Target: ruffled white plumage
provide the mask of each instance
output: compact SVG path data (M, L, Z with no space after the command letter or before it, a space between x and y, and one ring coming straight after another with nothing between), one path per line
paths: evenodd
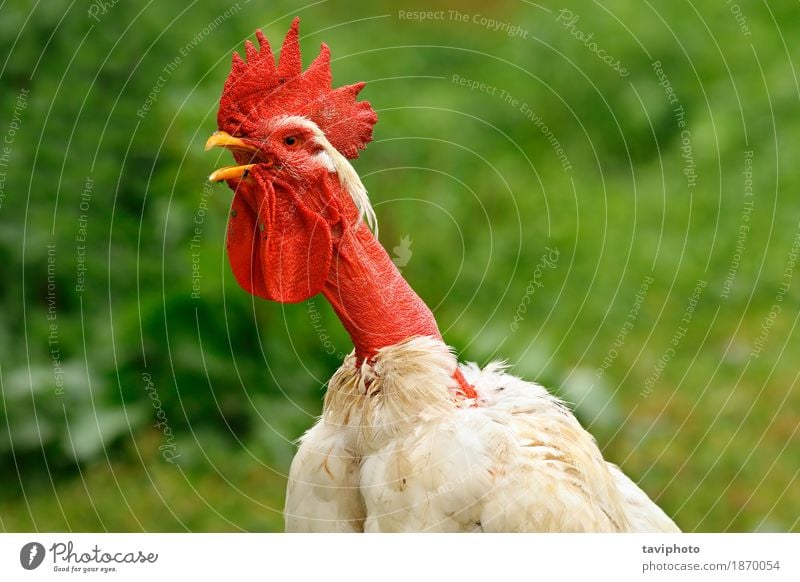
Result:
M672 521L618 468L605 462L594 441L565 406L542 387L509 375L501 365L493 364L481 370L473 364L460 367L468 381L475 386L478 397L475 407L457 395L453 374L457 360L442 342L429 338L417 338L382 349L372 361L358 368L350 355L330 382L321 419L300 441L300 448L291 468L286 506L287 531L433 531L456 532L590 531L611 532L646 531L679 531Z

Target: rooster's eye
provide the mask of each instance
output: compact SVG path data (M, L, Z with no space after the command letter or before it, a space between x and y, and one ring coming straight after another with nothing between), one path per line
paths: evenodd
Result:
M294 136L287 136L284 140L285 145L290 146L294 146L297 142L297 138Z

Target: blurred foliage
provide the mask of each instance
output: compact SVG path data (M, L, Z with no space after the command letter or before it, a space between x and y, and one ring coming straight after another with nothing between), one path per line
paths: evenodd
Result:
M800 530L798 336L800 285L792 280L776 319L771 319L800 219L795 140L800 131L797 3L692 3L565 3L577 21L542 2L353 4L331 0L299 9L288 2L239 1L179 3L4 3L0 9L0 131L13 142L0 144L0 257L8 275L0 289L0 465L7 476L0 494L0 528L7 530L280 530L283 490L293 444L319 412L324 385L351 344L325 301L285 306L255 300L238 288L229 271L223 245L229 190L204 183L204 176L226 160L225 153L203 153L232 53L260 26L276 46L296 13L301 16L306 64L323 40L332 47L335 84L369 81L362 95L380 112L374 142L355 163L376 205L384 245L390 250L408 235L411 254L403 273L435 311L446 338L467 360L507 359L518 374L541 381L572 403L609 458L618 463L688 531ZM753 152L753 207L741 257L727 298L724 293L743 220L745 151ZM697 186L688 188L682 131L652 63L658 60L685 113ZM698 280L707 282L687 329L647 398L640 393L672 342ZM517 331L510 327L545 247L559 249L557 268L545 270ZM622 346L615 344L645 277L654 278ZM607 66L577 33L584 33L628 69L625 78ZM566 153L570 168L565 170L547 135L525 111L536 113ZM402 17L399 11L444 10L442 19L421 21ZM760 357L750 356L756 341L771 323ZM454 76L487 84L484 91L454 83ZM614 348L616 356L602 375L595 373ZM193 264L202 276L193 297ZM326 354L320 333L336 348Z

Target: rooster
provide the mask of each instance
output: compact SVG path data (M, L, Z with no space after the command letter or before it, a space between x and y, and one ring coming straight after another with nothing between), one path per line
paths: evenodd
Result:
M452 349L444 343L431 310L410 287L376 237L376 219L364 186L350 162L370 140L378 116L367 101L356 101L364 82L332 89L329 48L324 44L311 66L303 72L298 37L299 19L294 20L282 46L278 64L264 35L258 30L259 49L247 40L245 61L236 52L220 101L217 130L205 145L230 149L236 164L216 170L209 180L226 182L234 192L227 230L227 253L235 279L247 292L272 301L295 304L322 292L352 339L355 348L329 382L320 419L301 439L289 473L285 515L286 531L367 532L557 532L675 532L679 529L650 498L615 466L605 462L595 442L564 404L542 387L510 375L502 364L459 365Z

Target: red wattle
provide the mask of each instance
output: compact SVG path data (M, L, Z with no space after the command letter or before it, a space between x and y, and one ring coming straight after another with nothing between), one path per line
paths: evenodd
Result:
M252 172L252 179L230 181L235 191L227 233L227 245L230 264L238 283L250 293L266 299L287 303L300 302L320 292L327 277L332 251L331 230L318 209L310 206L315 202L304 198L295 186L273 178L266 179L259 170Z

